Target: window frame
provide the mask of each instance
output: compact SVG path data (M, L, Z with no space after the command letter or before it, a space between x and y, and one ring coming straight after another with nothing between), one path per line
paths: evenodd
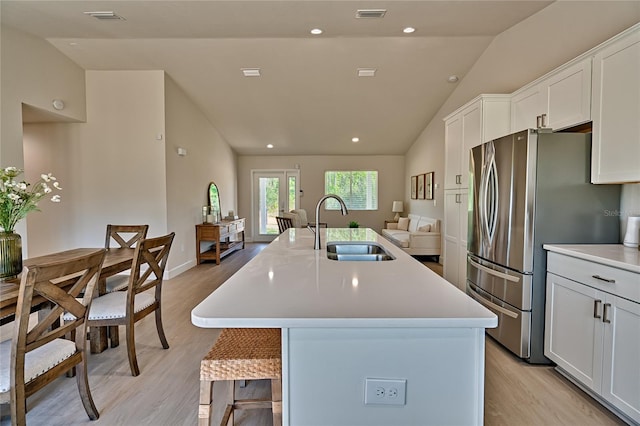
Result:
M336 194L344 200L349 210L360 211L379 211L379 170L325 170L324 175L324 191L325 195L330 193L328 190L328 177L332 174L338 174L338 173L351 175L349 181L350 188L349 189L349 196L342 196L345 194ZM364 206L354 206L353 203L354 198L353 194L353 179L352 177L354 173L361 173L374 174L374 183L373 188L369 188L369 192L375 192L370 200L367 194L360 198L364 200ZM340 210L340 205L335 199L328 199L324 204L325 210L330 211ZM368 205L372 205L372 207L367 207Z

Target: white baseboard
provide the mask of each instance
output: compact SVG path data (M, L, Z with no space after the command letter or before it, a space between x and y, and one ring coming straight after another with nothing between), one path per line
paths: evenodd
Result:
M163 279L171 279L190 269L196 265L196 260L192 259L182 264L165 271Z

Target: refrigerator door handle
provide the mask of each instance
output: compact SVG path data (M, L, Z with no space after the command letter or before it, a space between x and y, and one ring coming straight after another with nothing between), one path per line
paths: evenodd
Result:
M520 281L520 278L497 271L480 264L476 262L470 258L468 258L468 262L473 266L491 275L516 283Z
M470 288L467 288L470 296L475 300L485 306L489 308L499 312L512 318L516 319L518 318L518 314L502 307L487 300L474 290Z

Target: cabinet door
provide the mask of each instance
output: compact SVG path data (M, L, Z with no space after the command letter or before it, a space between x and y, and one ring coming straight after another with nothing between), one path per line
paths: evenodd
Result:
M595 54L593 62L592 113L593 124L592 147L592 183L640 182L640 30L635 31Z
M604 328L604 345L602 395L608 401L637 422L640 422L640 304L632 302L609 294L606 301L607 305L606 320Z
M445 189L453 189L461 187L461 181L460 158L462 146L462 119L460 115L456 115L445 123Z
M591 117L591 57L581 62L571 66L551 76L542 83L546 91L546 105L544 109L547 114L546 126L557 130L577 125L589 121Z
M544 105L546 101L543 99L544 91L540 85L537 85L514 95L511 104L511 116L512 132L515 132L530 128L537 128L537 117L543 113Z
M479 101L466 108L462 113L462 141L460 157L460 163L461 183L460 187L464 188L468 188L470 149L482 143L482 103Z
M456 286L458 282L459 266L459 242L460 234L459 211L459 205L458 201L460 197L459 191L445 191L444 198L444 250L443 273L444 278Z
M545 311L545 339L544 352L547 357L557 363L557 365L586 386L596 392L600 391L602 372L602 346L603 334L601 318L604 302L598 291L592 288L547 272L546 306Z

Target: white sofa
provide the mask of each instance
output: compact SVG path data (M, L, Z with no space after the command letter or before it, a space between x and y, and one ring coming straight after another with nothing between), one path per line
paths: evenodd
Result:
M407 229L398 229L399 224L402 228L403 222L408 218L403 218L397 223L388 223L387 228L382 230L382 235L387 239L411 255L418 255L433 256L437 262L441 253L441 227L440 220L427 217L410 214L408 216L409 221Z

